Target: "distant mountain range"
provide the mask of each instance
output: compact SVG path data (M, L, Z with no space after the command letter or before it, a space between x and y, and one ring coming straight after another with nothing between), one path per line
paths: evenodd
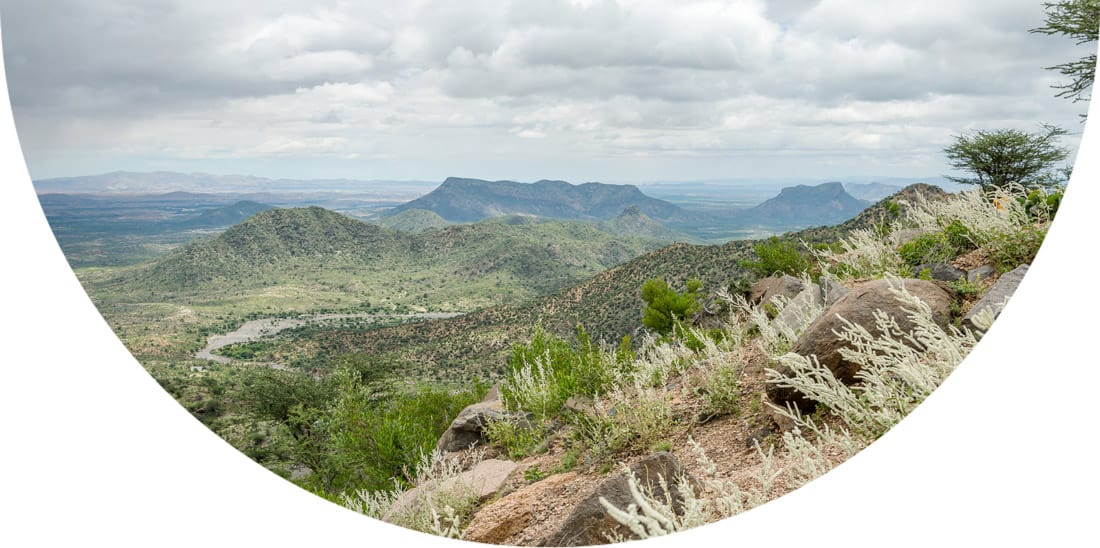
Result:
M837 181L814 186L800 185L782 189L779 195L745 211L739 222L756 224L805 227L831 225L850 219L871 205L871 202L857 199L846 192L844 186Z
M646 196L636 186L593 183L574 185L566 182L544 180L529 184L510 181L490 181L450 177L428 194L393 209L389 214L396 214L412 209L430 210L449 222L462 223L475 222L487 218L508 215L526 215L556 219L598 221L611 219L630 207L634 207L647 216L662 222L688 219L692 214L671 203Z

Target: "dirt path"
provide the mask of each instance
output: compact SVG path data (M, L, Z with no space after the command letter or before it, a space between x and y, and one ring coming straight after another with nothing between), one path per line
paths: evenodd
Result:
M451 312L428 313L398 314L380 314L366 313L344 314L322 314L301 318L266 318L248 321L235 331L222 335L213 335L208 338L207 345L195 354L197 358L209 360L221 363L230 363L232 359L212 353L216 350L231 344L252 342L268 336L272 336L284 330L298 327L315 322L348 319L417 319L421 320L444 319L458 316L463 313Z

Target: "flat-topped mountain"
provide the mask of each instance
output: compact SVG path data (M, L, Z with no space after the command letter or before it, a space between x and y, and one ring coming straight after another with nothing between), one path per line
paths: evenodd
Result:
M527 215L558 219L600 221L614 218L627 208L633 206L650 218L660 221L678 220L692 216L674 204L644 195L636 186L593 183L574 185L566 182L544 180L533 183L521 183L510 181L491 181L450 177L430 193L393 209L389 214L396 214L409 209L420 209L434 212L448 221L459 223L475 222L486 218L509 215Z
M779 195L764 202L744 212L743 220L770 225L796 225L804 227L836 224L852 218L872 204L869 202L857 199L846 192L843 185L837 181L813 186L801 185L783 188Z

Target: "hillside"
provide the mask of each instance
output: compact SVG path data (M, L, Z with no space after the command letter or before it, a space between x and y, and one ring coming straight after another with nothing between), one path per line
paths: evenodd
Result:
M394 215L381 218L377 222L380 226L392 230L415 233L446 226L452 224L434 212L421 209L406 209Z
M696 239L687 234L672 229L654 220L641 211L637 206L630 206L617 216L612 219L602 221L597 225L602 229L613 234L630 235L650 239L669 242L692 242Z
M560 181L540 181L529 184L507 181L489 181L451 177L447 179L437 188L428 194L391 210L390 215L413 209L421 209L434 212L448 221L459 223L475 222L486 218L508 215L529 215L548 218L574 220L604 220L613 218L628 207L635 206L649 217L663 221L686 218L689 214L675 205L644 195L636 186L593 183L574 185Z
M393 231L317 207L293 209L273 209L258 214L216 236L187 244L153 261L131 267L90 272L84 276L92 296L115 303L140 302L239 303L244 313L266 310L305 310L313 308L352 310L389 310L422 309L463 311L493 304L520 302L558 290L662 245L654 240L608 234L591 223L541 222L528 224L488 223L449 226L418 234Z
M352 329L313 333L306 339L285 344L276 354L283 360L308 359L319 351L329 356L369 348L371 352L397 359L411 369L453 378L471 377L503 371L504 360L513 344L529 339L536 324L561 336L568 336L580 323L595 339L615 343L624 335L638 335L643 305L639 289L647 279L662 277L672 286L681 290L685 281L694 278L702 280L706 294L748 279L752 276L740 266L739 261L754 258L754 240L738 240L719 245L699 245L677 243L655 250L600 273L576 285L526 304L486 308L460 317L366 331ZM810 243L831 242L855 229L866 229L881 222L888 216L885 200L863 210L852 218L836 226L811 228L787 234L788 239ZM927 185L911 185L890 198L911 199L918 193L935 199L946 195L941 189Z
M269 205L247 200L242 200L235 203L214 209L205 210L193 217L180 220L175 223L178 227L187 229L202 228L217 228L231 226L242 222L253 215L274 208Z

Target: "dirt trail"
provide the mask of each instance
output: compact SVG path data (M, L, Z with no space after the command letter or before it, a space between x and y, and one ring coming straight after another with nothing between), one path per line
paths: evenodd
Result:
M212 353L216 350L231 344L252 342L268 336L272 336L284 330L298 327L315 322L348 319L415 319L426 320L452 318L463 314L456 312L430 312L428 313L394 314L356 313L350 314L322 314L300 318L266 318L248 321L235 331L222 335L213 335L208 338L207 345L194 355L198 358L223 363L230 363L232 359Z

